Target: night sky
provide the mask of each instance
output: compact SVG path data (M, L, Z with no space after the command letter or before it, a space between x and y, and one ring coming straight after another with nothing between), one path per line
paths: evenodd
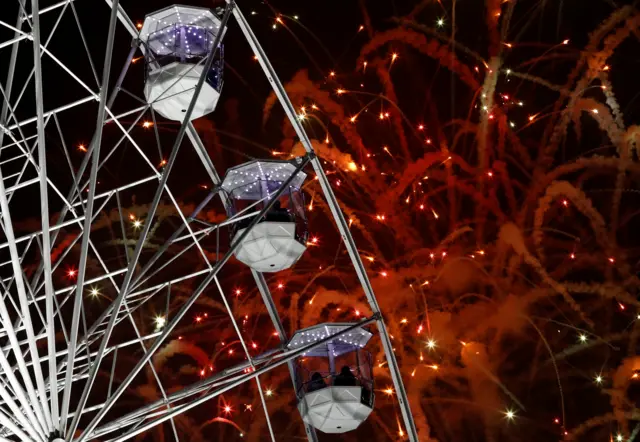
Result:
M640 334L640 246L637 235L640 173L640 11L636 2L605 0L360 0L315 2L238 0L241 7L286 88L335 190L389 327L421 442L635 441L640 433L638 338ZM287 159L305 153L236 23L232 20L224 40L225 83L215 112L193 122L218 173L253 159ZM303 191L310 226L306 253L292 269L265 275L288 333L323 322L355 322L371 313L311 168ZM172 392L245 360L216 288L210 286L174 330L155 362L164 385ZM152 181L118 195L124 216L122 231L115 201L103 207L90 235L111 268L125 267L142 224L154 223L140 262L146 262L182 222L165 196L155 220L146 218L157 184ZM177 425L182 441L270 440L255 383L247 383L186 414ZM58 114L63 140L52 123L46 127L48 174L65 190L73 185L68 168L77 171L96 127L96 101ZM219 277L253 356L279 344L248 268L233 258ZM341 436L319 434L320 441L406 440L406 433L378 336L367 347L372 355L376 399L374 412L358 430ZM306 441L288 371L284 366L260 377L277 441ZM186 140L168 182L183 213L188 214L207 197L212 183ZM135 113L122 118L124 126L133 125L132 136L161 171L180 125L146 112L137 122ZM97 84L71 12L66 11L49 49L94 90ZM97 193L146 177L149 170L126 139L100 170ZM102 1L74 2L97 74L100 78L110 11ZM173 298L155 297L135 312L143 334L154 332L154 319L168 310L170 320L202 280L200 276L175 285ZM45 112L88 95L49 59L43 60ZM52 255L61 263L52 276L56 289L73 286L80 253L78 246L69 245L79 229L69 225ZM10 205L17 237L40 229L38 188L25 187ZM137 51L112 110L117 114L142 105L145 61ZM107 416L113 418L161 397L150 371L145 369ZM195 247L141 286L145 287L205 267ZM90 325L118 293L106 283L83 301ZM109 85L113 88L131 46L131 37L118 24ZM142 24L146 14L173 4L168 1L121 1L133 23ZM33 66L29 43L21 42L13 100ZM198 215L199 227L226 219L222 204L215 198ZM201 241L211 261L230 247L227 229L218 244L214 234ZM15 113L20 121L35 115L33 79ZM116 369L118 383L142 355L132 347L122 354ZM166 423L135 440L173 440L172 428ZM122 136L112 122L104 126L103 146L109 150ZM30 278L41 261L40 251L30 251L22 266ZM97 403L108 384L108 375L99 375L89 403ZM5 88L10 48L0 49L0 80ZM57 16L50 12L42 20L43 41L50 34ZM130 328L116 330L110 342L124 342L133 335ZM0 11L0 20L15 23L16 4ZM89 259L88 278L105 273L95 259ZM62 200L51 197L50 213L55 220L63 207ZM20 169L13 163L0 163L5 178ZM225 3L196 0L189 5L217 8ZM11 29L0 28L0 43L14 37ZM105 374L114 362L111 354L101 363ZM20 135L33 136L37 126L29 124ZM180 245L169 248L166 259L179 255ZM0 272L5 279L13 274L6 265ZM2 262L9 260L9 251L1 249ZM66 343L58 330L59 347Z

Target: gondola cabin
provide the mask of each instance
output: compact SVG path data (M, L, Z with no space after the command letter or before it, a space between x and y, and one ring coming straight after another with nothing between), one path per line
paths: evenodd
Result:
M175 5L147 15L140 31L140 42L144 46L145 54L146 75L144 92L147 100L156 112L169 120L182 121L195 92L196 85L203 72L206 58L213 50L214 41L218 33L227 31L220 29L221 19L209 9ZM215 108L219 98L223 82L223 47L221 43L211 68L206 74L206 80L198 97L191 118L192 120L212 112Z
M306 177L305 172L298 172L288 186L273 205L244 238L234 253L237 259L259 272L275 272L291 267L302 255L306 249L308 234L308 227L301 187ZM255 160L228 170L221 186L227 197L227 214L232 221L231 228L231 244L237 242L260 211L271 201L282 184L295 173L299 159L290 161Z
M296 374L296 390L299 411L304 421L324 433L343 433L354 430L367 419L374 406L374 389L372 370L372 356L365 348L372 334L364 328L357 328L311 350L295 360ZM295 332L288 344L288 349L294 350L349 328L354 324L342 323L326 323Z

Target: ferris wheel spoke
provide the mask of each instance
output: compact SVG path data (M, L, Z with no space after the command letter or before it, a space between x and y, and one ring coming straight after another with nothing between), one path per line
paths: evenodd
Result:
M42 234L41 254L44 272L44 286L46 298L46 315L47 345L49 357L48 363L50 380L57 385L57 370L55 358L56 352L56 342L53 300L54 292L51 271L51 253L48 190L45 139L45 131L43 96L43 88L40 47L40 29L39 4L38 0L32 0L33 26L34 65L35 79L38 142L38 152L40 203ZM44 382L40 392L41 400L45 401L43 407L50 430L56 431L60 429L58 410L58 395L52 391L50 395L50 409L46 402L46 395L44 389ZM49 42L65 10L63 8L47 43ZM42 377L42 373L38 373L40 367L40 363L35 363L36 376ZM32 352L32 357L37 359L38 355Z
M9 291L16 279L15 273L8 281L8 285L5 285L4 281L0 280L0 284L6 294L3 299L4 300L9 299L16 311L21 311L15 303L10 295ZM22 321L19 317L12 328L15 333L26 330L25 326L21 326ZM30 405L25 400L23 391L18 383L17 393L23 403L23 406L27 407ZM19 260L21 265L29 250L31 241L30 240L20 256ZM32 301L43 324L46 324L45 320L39 307L36 303ZM30 285L25 285L32 300L34 298ZM26 356L29 354L30 347L23 351L19 348L19 352ZM7 355L11 347L6 347L2 352L3 357ZM3 314L3 318L7 318L9 314ZM46 407L46 395L43 400ZM13 373L7 373L8 376L13 376ZM39 339L41 335L35 337L35 340ZM23 278L27 277L23 274ZM22 345L21 341L18 345ZM23 342L29 342L28 340ZM26 365L30 365L28 362ZM36 369L34 366L34 372Z
M5 356L4 352L0 352L0 366L7 377L8 385L12 386L13 392L9 392L4 384L0 386L0 395L5 405L7 405L11 411L13 416L20 424L27 431L33 436L37 438L45 436L45 432L41 426L41 424L32 411L30 403L17 379L13 373L13 367L11 367ZM14 399L14 396L22 405L23 413ZM12 346L11 350L16 350ZM33 426L37 423L37 427ZM2 323L5 326L4 320Z
M0 169L0 210L3 216L2 225L7 240L19 300L20 312L29 344L29 350L34 361L38 361L39 357L30 314L29 303L27 299L20 258L15 241L10 210L5 191L3 174ZM47 402L42 371L39 363L35 363L33 367L36 380L36 384L40 398L38 399L32 383L30 375L18 343L6 308L3 301L0 306L5 328L14 348L14 354L19 365L28 392L32 402L32 406L43 428L52 429L47 425L46 414Z
M38 142L34 143L34 147L29 150L29 146L23 147L22 144L8 131L10 138L14 141L16 145L23 153L23 154L26 159L22 171L19 173L21 178L27 164L31 164L38 174L39 178L35 180L29 180L27 184L32 184L36 182L45 181L52 189L65 205L64 210L70 210L75 215L74 207L71 203L68 198L65 198L61 191L58 188L45 174L43 174L33 155L33 152L38 144ZM19 180L18 184L14 185L15 188L24 187L19 185ZM45 128L48 121L48 117L44 124ZM13 195L12 193L7 200L10 200ZM7 193L5 189L5 194Z
M123 241L122 241L124 249L124 254L126 259L127 267L129 266L130 262L130 253L128 245L127 247L128 241L126 231L124 223L124 217L121 203L120 198L120 192L116 191L115 193L120 225Z
M76 364L75 368L77 372L73 376L74 380L86 378L86 374L82 374L89 365L89 357L95 356L97 352L94 352L89 355L83 355L77 358L77 361L82 361L82 364ZM155 337L159 335L159 331L153 334L141 337L140 339L136 339L121 343L116 346L111 347L107 349L106 354L111 353L119 348L123 348ZM66 354L66 350L58 352L58 356L62 356ZM57 387L59 391L64 386L59 382ZM39 362L46 362L47 357L43 357ZM82 412L89 412L93 409L86 409ZM9 396L11 405L13 397ZM5 401L1 401L0 405L5 404ZM51 385L52 391L55 390L53 385ZM32 365L31 360L27 365ZM33 419L27 422L34 422ZM44 334L42 338L47 337ZM21 417L20 413L17 417ZM44 433L41 429L41 433L44 434ZM60 372L63 373L64 369ZM1 383L0 386L4 386Z
M116 11L112 10L110 19L102 77L102 86L96 124L96 133L92 142L91 165L89 191L86 207L80 258L78 267L77 286L74 301L71 328L71 336L67 361L67 367L61 417L65 435L74 433L79 415L74 416L70 432L67 422L72 385L72 375L78 336L78 330L83 300L83 289L89 246L90 231L94 208L94 199L96 188L98 168L106 108L109 79L114 42L116 23ZM79 409L84 406L82 398ZM118 0L114 3L118 5Z
M249 363L244 363L239 365L225 370L224 372L218 373L193 385L172 393L167 396L167 400L161 399L146 405L115 420L98 428L90 435L91 439L100 438L106 434L130 426L129 432L134 431L141 425L146 422L151 418L156 418L160 417L182 405L191 398L210 392L212 388L223 386L240 379L246 380L246 374L236 374L249 368ZM177 405L170 410L166 405L173 405ZM105 404L100 404L98 408L101 408ZM274 357L271 353L268 358Z
M38 402L28 369L26 364L22 358L22 351L20 342L17 339L16 332L11 324L11 320L3 298L0 302L0 322L10 343L7 349L7 353L3 350L0 354L0 364L7 377L9 382L18 398L23 404L24 414L16 404L3 385L0 391L0 396L3 400L10 408L12 413L25 429L32 429L43 435L45 434L44 420L41 413L40 406L40 402ZM15 380L13 373L14 369L8 365L6 355L10 350L13 352L18 364L18 370L27 389L28 400L24 395L21 385ZM8 291L6 297L11 298ZM29 420L24 419L26 415ZM18 306L15 306L18 312ZM33 425L29 423L33 421Z

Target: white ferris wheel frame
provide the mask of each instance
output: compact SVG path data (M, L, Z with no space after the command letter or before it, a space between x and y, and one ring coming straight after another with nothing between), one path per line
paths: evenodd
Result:
M294 359L313 348L363 325L375 323L379 332L409 441L418 442L418 437L406 393L387 329L372 287L348 226L319 159L274 69L245 18L233 0L228 0L221 26L222 30L233 15L307 153L298 160L296 171L281 185L276 196L285 190L291 180L310 162L313 168L372 311L373 315L340 332L295 350L286 349L287 336L263 274L252 269L252 274L268 313L281 341L281 347L258 356L251 356L216 275L260 218L255 213L241 214L221 223L197 230L191 226L197 215L214 196L219 195L224 205L228 204L218 173L190 119L197 98L215 54L209 55L165 167L160 173L130 135L131 130L151 107L147 104L115 116L111 108L136 51L145 49L138 41L139 32L117 0L106 0L111 12L105 57L101 81L91 63L99 92L89 87L46 48L67 7L71 8L81 30L72 0L63 0L40 11L38 0L31 0L31 14L26 14L26 0L18 0L20 6L15 26L0 19L0 25L14 31L14 38L0 43L0 49L12 46L7 82L0 90L3 103L0 115L0 151L9 147L19 147L20 155L0 163L23 159L24 165L14 184L5 188L5 181L16 176L4 177L0 168L0 225L7 239L0 249L9 248L10 260L0 265L11 265L13 277L0 280L0 337L6 337L10 343L0 351L0 404L6 405L13 415L0 411L0 442L10 442L10 435L24 441L47 442L51 440L84 442L128 427L110 441L125 441L165 421L170 422L174 436L179 440L174 417L247 381L255 380L265 414L271 439L276 441L258 376L286 362L295 386ZM167 394L150 359L201 294L212 282L217 287L247 358L246 362L213 375L171 394ZM145 223L132 256L126 255L128 266L117 270L108 268L90 238L91 225L100 211L115 195L118 205L123 237L127 238L118 192L154 180L160 181L148 212L148 220L153 219L163 194L168 195L183 223L134 278L134 273L152 222ZM66 197L47 177L45 127L52 119L62 137L57 114L91 101L99 101L96 130L79 172L72 171L75 186ZM129 141L155 172L146 178L105 192L96 193L103 126L112 121L124 135L109 154L124 140ZM215 187L189 217L184 216L166 184L185 134L191 143ZM171 284L193 277L205 277L181 308L158 332L141 335L131 313L140 305L166 288L168 307ZM206 262L207 268L152 287L140 287L166 265L146 275L170 245L180 241L192 241ZM87 97L45 112L43 95L41 58L47 55L89 93ZM36 116L19 122L13 112L24 93L29 78L16 101L10 101L19 45L24 39L33 41ZM81 241L76 286L54 290L52 274L60 263L51 261L52 245L61 229L71 225L81 226L81 231L63 255ZM163 398L104 424L103 418L145 365L150 368ZM39 187L42 230L17 238L14 233L9 204L16 191L37 183ZM82 301L85 288L101 280L108 280L119 294L90 328L83 322L85 333L79 340L80 322L86 320ZM199 241L224 225L249 217L254 221L221 258L217 249L215 262L208 261ZM118 21L131 35L134 42L112 93L108 93L109 80L116 27ZM143 357L113 392L112 385L118 350L133 345L141 345ZM103 358L113 353L107 398L103 403L88 406L87 401ZM72 298L74 310L66 349L56 350L55 316L61 321L61 306ZM34 278L29 282L21 267L30 246L35 243L43 259ZM115 325L126 318L131 324L138 338L109 346L109 339ZM40 31L40 16L57 10L61 12L48 40L42 45ZM51 188L65 205L56 225L50 224L48 196ZM90 252L97 257L105 273L99 278L85 279L87 259ZM70 410L72 387L77 379L87 379L76 411ZM73 437L83 414L95 411L95 415L78 437ZM31 320L34 306L44 326L37 334ZM36 135L25 137L21 128L34 123L38 126ZM19 318L12 323L6 304L7 299L19 313ZM38 178L22 179L28 164L36 169ZM40 357L36 341L47 340L47 356ZM132 114L137 118L127 130L119 120ZM308 441L318 441L313 427L305 424ZM90 164L90 176L87 183L77 183ZM45 380L40 363L45 361L51 377ZM272 198L259 213L265 214L277 198ZM8 291L15 283L18 305ZM124 274L124 281L120 287L113 278ZM37 355L39 363L26 359L27 354ZM98 351L90 351L88 346L99 341ZM42 300L46 303L44 316L37 303ZM222 33L218 33L213 47L217 49ZM18 340L18 332L26 332L26 339ZM17 246L24 243L26 249L20 254ZM16 362L10 362L7 356L12 351ZM31 33L22 30L25 23L30 25ZM84 199L80 191L87 186L88 191ZM80 30L83 43L88 51L84 36ZM3 145L6 136L11 142Z

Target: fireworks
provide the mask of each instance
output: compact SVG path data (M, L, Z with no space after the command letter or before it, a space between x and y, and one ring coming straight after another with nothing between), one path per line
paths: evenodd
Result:
M598 356L606 345L602 337L615 329L621 341L636 334L626 326L635 319L638 302L626 292L638 281L630 267L637 254L615 243L616 229L630 227L610 220L629 216L622 188L605 189L589 176L615 176L618 166L637 174L603 151L584 155L585 134L601 130L619 152L629 151L628 139L638 137L638 128L625 127L615 96L610 91L609 64L604 62L630 32L621 25L631 11L615 13L594 38L567 80L541 67L569 45L569 38L558 41L529 60L518 60L525 41L500 41L500 27L508 29L510 3L499 3L487 16L492 59L482 59L475 43L456 40L457 49L441 42L427 23L435 23L436 32L446 34L459 24L423 13L396 20L402 27L379 33L363 45L354 74L344 72L327 85L300 73L286 87L296 103L313 102L322 110L322 137L367 166L366 173L355 175L342 174L338 194L346 214L361 221L352 225L361 248L375 253L361 253L371 271L385 317L392 319L395 351L410 382L409 393L420 432L440 441L470 439L462 428L471 425L475 434L495 435L499 428L488 410L504 410L504 419L518 427L540 400L558 403L547 420L573 424L530 439L577 437L584 431L579 422L598 427L588 410L563 403L568 393L589 401L607 401L584 392L565 391L570 370L563 362L582 354L580 370L600 373L583 381L604 384L606 372L618 370L619 359ZM478 100L465 105L456 91L457 115L450 121L445 113L418 114L412 104L417 97L428 95L436 107L448 105L451 97L441 81L420 70L417 56L404 57L403 45L419 52L468 86ZM308 311L294 316L308 321L325 308L341 320L348 310L333 307L340 298L333 294L346 276L332 269L305 305ZM332 262L334 248L329 240L308 258L317 268ZM527 405L521 402L531 387L526 381L534 359L545 366L533 373L539 393ZM453 401L469 398L481 411L440 401L443 394ZM446 394L430 381L436 375L456 388ZM403 69L429 78L426 84L410 83ZM433 406L448 424L428 421L426 410ZM631 318L622 316L609 323L597 311L624 316L631 309ZM312 223L323 217L315 197ZM362 102L357 100L364 74L368 76ZM611 38L604 53L595 50L608 34ZM376 376L389 376L381 360ZM522 440L522 436L507 430L509 440ZM530 353L539 344L547 352ZM390 433L393 422L381 424ZM288 284L296 287L295 271ZM581 141L574 140L572 122ZM419 340L419 334L439 337ZM393 403L375 404L384 410ZM612 216L612 206L621 214ZM561 149L572 151L570 158Z

